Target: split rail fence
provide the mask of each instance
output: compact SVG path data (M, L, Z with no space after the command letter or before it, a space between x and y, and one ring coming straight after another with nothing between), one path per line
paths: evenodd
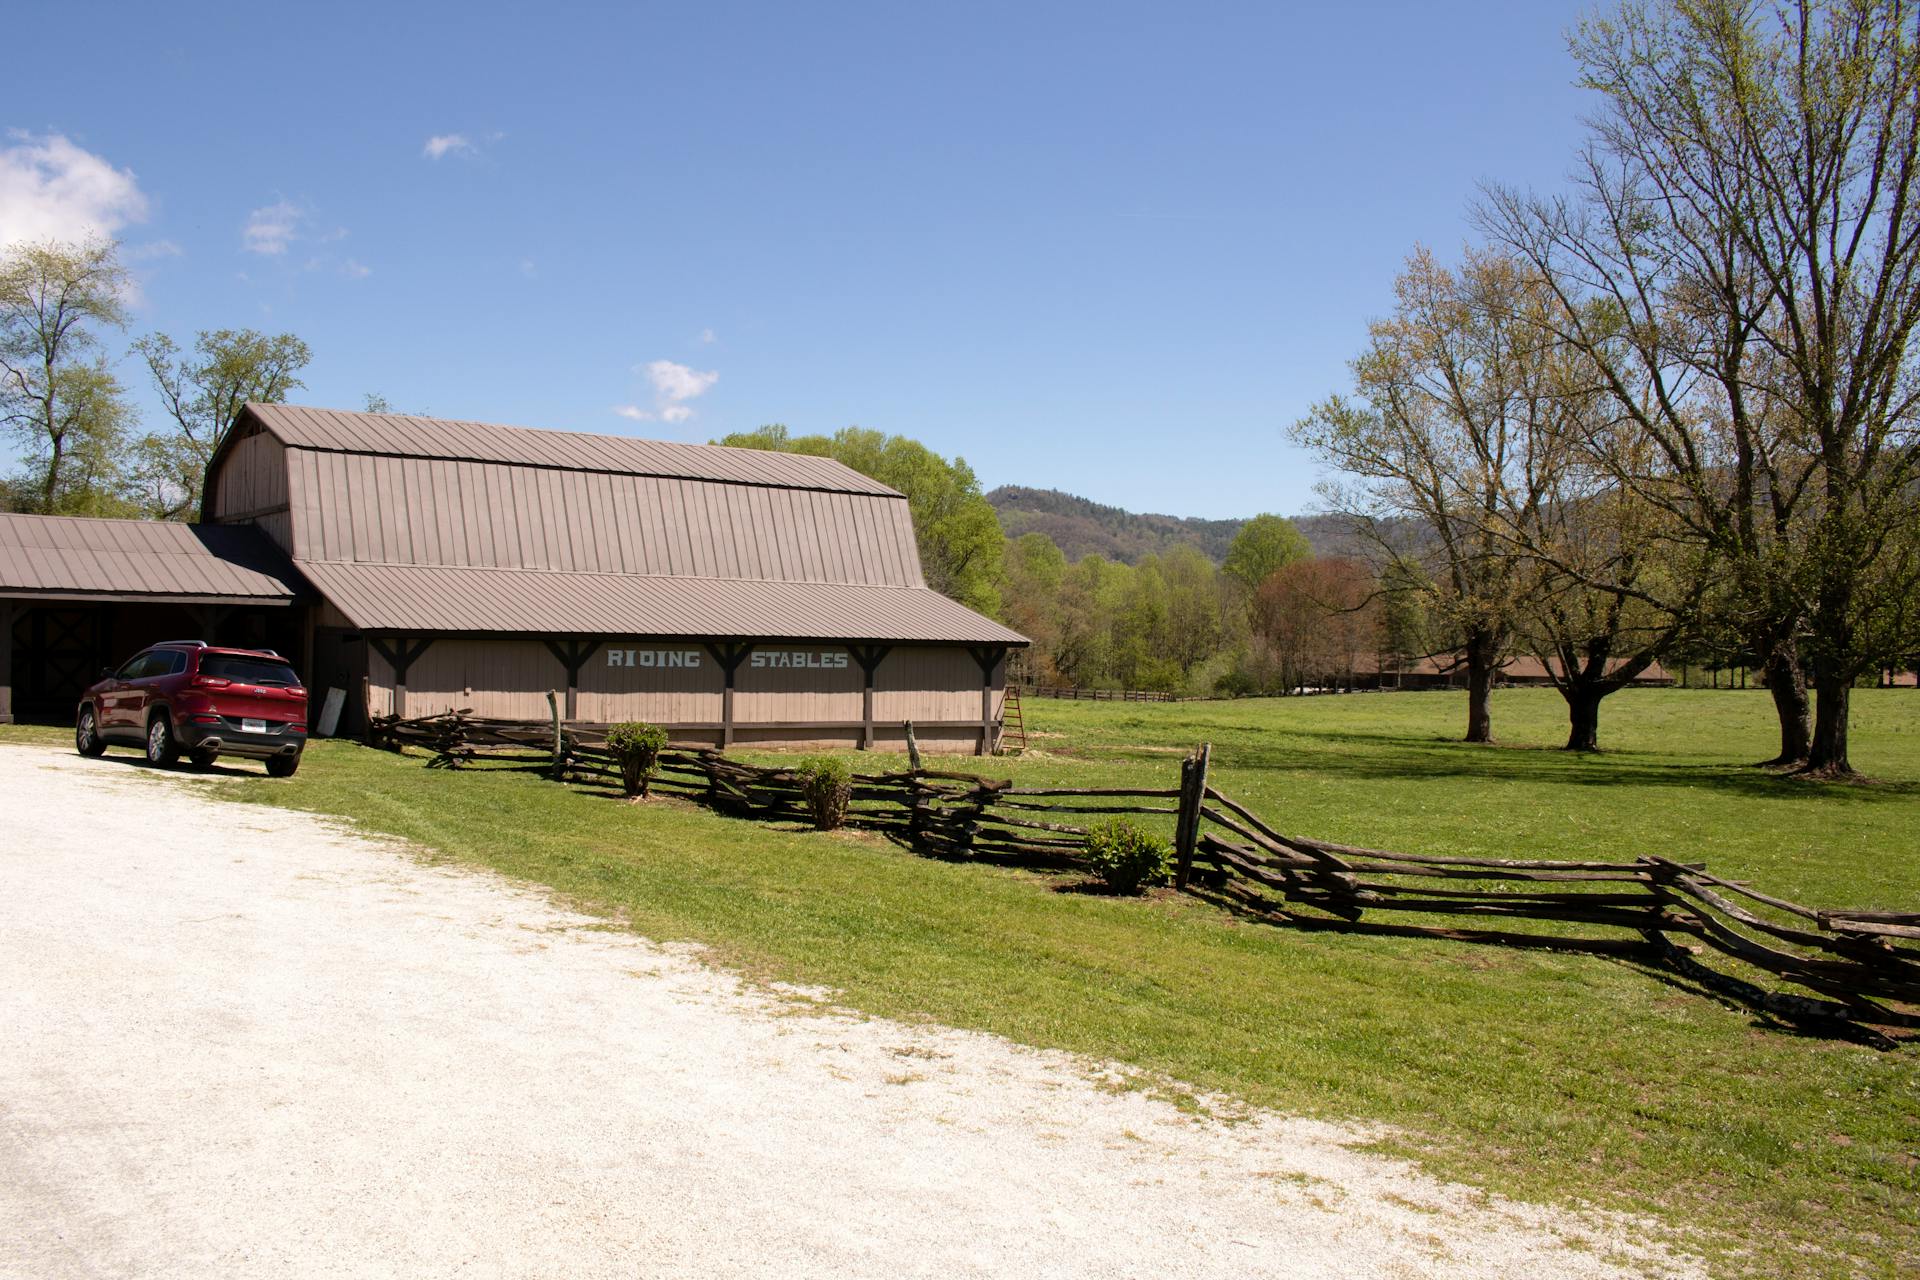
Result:
M1920 912L1815 910L1710 873L1704 864L1650 855L1624 860L1508 859L1394 852L1349 846L1284 833L1209 782L1210 750L1204 745L1183 761L1177 788L1048 788L925 768L855 774L847 822L932 856L1064 868L1082 865L1089 824L1116 818L1140 819L1172 834L1174 887L1262 920L1289 927L1599 952L1637 959L1801 1027L1892 1049L1891 1029L1920 1029ZM376 745L431 749L436 766L453 767L481 758L518 759L556 778L619 780L619 769L599 732L549 723L492 720L460 714L375 722ZM652 788L747 818L809 822L811 814L795 770L737 760L710 749L667 749ZM1705 964L1709 953L1800 990L1782 991Z
M1024 696L1069 700L1144 702L1168 702L1197 701L1202 699L1182 697L1168 691L1098 689L1045 685L1021 684L1017 686Z

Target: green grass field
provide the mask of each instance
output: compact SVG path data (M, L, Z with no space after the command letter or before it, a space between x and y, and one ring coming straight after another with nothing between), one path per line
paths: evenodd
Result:
M1654 1213L1728 1276L1912 1275L1920 1265L1920 1043L1889 1054L1774 1030L1660 973L1618 960L1433 941L1284 932L1169 893L1134 901L1065 891L1077 878L927 860L864 834L821 835L720 817L676 800L637 806L508 770L427 771L423 761L322 742L289 784L247 774L218 788L237 798L346 816L435 852L546 885L653 938L706 943L714 960L751 976L833 986L848 1006L881 1015L937 1021L1119 1061L1137 1070L1142 1085L1396 1127L1384 1149L1418 1158L1433 1172L1518 1196ZM1495 748L1457 744L1465 704L1456 694L1410 694L1174 705L1029 702L1034 755L964 765L1037 783L1174 785L1180 754L1201 739L1214 743L1215 782L1286 831L1389 848L1520 856L1673 854L1813 905L1913 909L1920 901L1920 693L1887 690L1856 695L1855 763L1877 780L1867 785L1804 784L1744 767L1772 752L1764 693L1637 691L1611 699L1603 718L1604 755L1579 759L1550 749L1566 732L1556 694L1507 690L1495 697Z

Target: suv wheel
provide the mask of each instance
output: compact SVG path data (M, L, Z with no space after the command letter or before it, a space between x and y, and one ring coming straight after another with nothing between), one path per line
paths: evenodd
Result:
M282 778L293 776L298 768L301 755L294 753L268 757L265 762L266 771L271 777Z
M146 755L149 762L154 765L164 767L172 766L177 760L179 752L167 714L164 710L155 714L150 721L147 736Z
M76 749L81 756L97 757L103 754L106 748L106 743L99 733L94 709L90 703L82 706L78 715L75 732L75 741Z

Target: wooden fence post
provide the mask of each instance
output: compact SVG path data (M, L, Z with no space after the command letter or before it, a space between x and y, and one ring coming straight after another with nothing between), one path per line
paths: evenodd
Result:
M556 690L549 690L546 695L549 704L552 735L552 752L553 756L552 775L555 781L563 781L565 777L566 763L563 749L562 720Z
M1201 809L1205 799L1211 743L1203 743L1196 751L1182 762L1181 790L1176 828L1176 863L1175 889L1184 891L1187 886L1202 818Z

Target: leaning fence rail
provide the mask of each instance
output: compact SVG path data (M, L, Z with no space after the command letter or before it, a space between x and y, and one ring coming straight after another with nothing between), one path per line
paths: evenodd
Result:
M1890 1049L1888 1030L1920 1028L1920 913L1809 908L1710 872L1704 864L1653 856L1611 860L1514 859L1396 852L1339 844L1286 833L1209 782L1210 751L1204 746L1183 761L1177 788L1037 788L960 772L920 768L854 774L847 822L934 856L1062 867L1081 865L1088 825L1115 817L1137 817L1172 830L1175 887L1268 922L1291 927L1593 951L1633 956L1796 1024ZM407 720L380 718L369 737L379 745L430 749L434 766L455 767L483 758L517 761L561 779L618 779L618 768L598 728L491 719L455 713ZM750 763L705 748L672 748L661 754L655 788L744 818L808 821L800 777L791 768ZM1709 954L1796 989L1783 991L1707 965Z

